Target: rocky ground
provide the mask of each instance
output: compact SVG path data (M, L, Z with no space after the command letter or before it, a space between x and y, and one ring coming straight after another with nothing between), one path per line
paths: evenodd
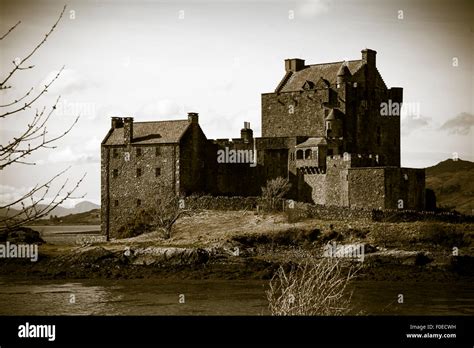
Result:
M308 219L295 223L288 223L284 213L259 215L246 211L229 212L215 211L203 211L193 216L182 218L174 228L171 239L163 239L158 231L132 238L100 242L85 239L82 246L62 246L43 243L39 248L40 256L37 262L21 259L0 259L0 273L19 276L47 278L139 278L157 277L197 279L269 279L280 265L288 267L311 255L318 257L323 256L326 245L364 245L363 262L344 258L350 264L359 268L359 279L441 281L474 279L474 254L473 241L474 231L472 224L459 224L415 222L407 223L377 223L369 221L327 221ZM23 232L26 242L31 243L32 232ZM22 233L15 233L14 238L17 243L21 243ZM10 236L0 236L5 242Z

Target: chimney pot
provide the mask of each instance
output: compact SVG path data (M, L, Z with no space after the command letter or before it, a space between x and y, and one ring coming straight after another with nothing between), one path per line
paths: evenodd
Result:
M188 112L188 121L191 123L196 123L196 125L199 121L199 114L195 112Z

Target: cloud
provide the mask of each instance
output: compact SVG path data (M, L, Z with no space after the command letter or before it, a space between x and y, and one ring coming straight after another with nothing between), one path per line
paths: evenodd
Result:
M48 90L50 92L53 94L59 94L64 95L71 94L77 92L82 92L86 89L94 85L91 81L87 80L83 75L76 71L72 69L64 69L61 73L57 80L54 81L54 82ZM58 74L59 70L54 70L49 73L46 78L42 80L38 88L42 89L45 85L50 83L54 78Z
M138 117L142 117L156 120L158 118L165 118L172 119L181 118L185 117L184 105L180 105L172 100L166 99L164 100L159 100L151 101L142 105L142 106L136 114Z
M36 163L40 165L49 164L68 163L75 164L99 163L99 157L98 153L100 148L98 144L96 148L92 147L92 142L96 140L93 139L86 143L82 150L73 149L69 146L68 146L61 150L56 150L51 153L45 160L40 160ZM87 149L89 151L83 151Z
M30 192L33 188L34 187L16 187L8 185L1 185L0 183L0 205L5 205L13 202L23 197L26 193ZM15 208L21 207L21 204L15 206Z
M296 10L298 14L302 16L303 17L315 17L315 16L327 13L329 10L329 0L306 0L301 2Z
M406 116L401 118L401 126L402 134L403 136L407 136L413 132L418 130L421 129L430 129L432 120L430 117L426 117L422 115L417 116L413 116L409 115L411 116Z
M471 132L474 125L474 115L464 112L463 112L445 122L439 129L443 131L447 131L451 134L467 135Z

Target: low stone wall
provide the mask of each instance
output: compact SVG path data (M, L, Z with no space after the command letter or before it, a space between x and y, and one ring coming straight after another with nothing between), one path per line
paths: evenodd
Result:
M308 204L308 210L311 217L323 220L341 220L362 219L366 219L368 220L372 218L372 214L370 210L358 209L352 209L348 207L330 206L318 205L314 205Z
M426 211L404 210L373 210L372 215L372 220L379 222L401 222L424 221L435 221L439 222L460 223L470 223L474 222L474 215L465 215L446 212L430 212Z
M190 196L185 198L185 205L192 209L219 210L257 210L257 206L264 207L264 203L261 197L247 197L235 196L231 197L223 196ZM278 200L275 204L278 210L282 210L283 204L283 200Z

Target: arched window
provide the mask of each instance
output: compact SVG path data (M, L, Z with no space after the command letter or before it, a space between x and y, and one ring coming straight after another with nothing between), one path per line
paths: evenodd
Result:
M297 160L302 159L303 159L303 150L297 150L296 157Z
M311 159L311 151L312 150L309 149L305 150L305 159Z

